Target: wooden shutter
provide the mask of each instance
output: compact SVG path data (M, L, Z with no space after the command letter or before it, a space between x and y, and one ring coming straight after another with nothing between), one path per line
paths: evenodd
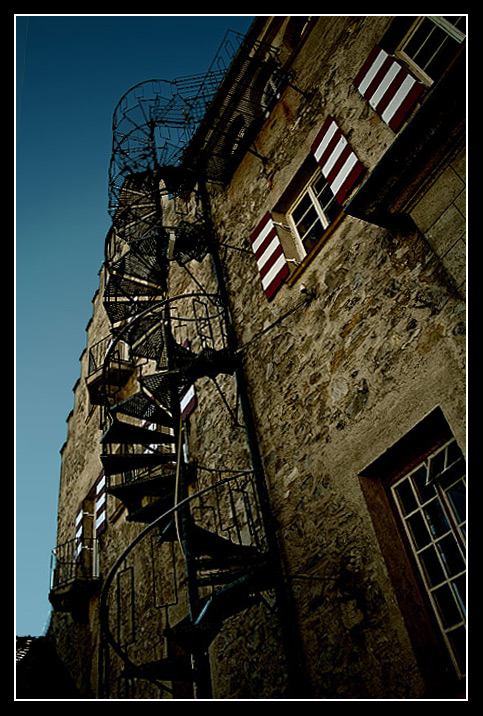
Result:
M107 504L106 479L103 470L97 480L95 486L95 500L94 504L95 524L95 535L97 536L103 532L107 527Z
M197 403L196 396L195 387L196 386L192 385L182 394L180 400L181 416L182 420L186 420L187 417L193 412L196 407Z
M334 119L328 116L312 145L311 150L325 177L338 203L342 204L347 195L354 187L364 170L363 166L348 143Z
M184 422L190 414L194 411L197 406L197 402L196 389L194 384L183 391L180 397L180 406L181 418ZM184 347L189 349L190 343L187 339L183 344Z
M371 52L354 80L354 85L371 106L381 117L386 124L395 132L399 130L408 114L412 111L423 89L423 85L416 80L394 57L377 45Z
M84 529L84 510L82 505L78 511L76 516L75 523L75 559L77 560L81 553L83 547Z
M272 299L283 283L285 279L289 274L289 268L273 221L270 212L267 212L256 228L252 233L250 238L253 251L255 255L264 292L268 300Z

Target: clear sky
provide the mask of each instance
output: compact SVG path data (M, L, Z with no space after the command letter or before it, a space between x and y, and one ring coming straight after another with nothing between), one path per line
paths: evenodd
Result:
M244 15L32 15L16 15L15 19L16 60L15 259L15 365L16 635L43 635L49 620L50 553L56 542L56 521L61 449L67 434L66 418L73 406L73 388L80 375L80 357L86 345L86 328L92 313L92 298L98 286L98 273L103 260L104 240L110 224L108 212L108 169L110 157L112 112L121 96L136 83L150 79L169 79L206 72L228 28L245 33L254 18Z

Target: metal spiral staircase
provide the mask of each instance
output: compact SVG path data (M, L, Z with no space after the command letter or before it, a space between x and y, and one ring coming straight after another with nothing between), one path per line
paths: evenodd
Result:
M109 198L112 226L106 241L104 307L111 323L111 334L104 340L105 354L92 391L102 408L102 464L109 492L125 507L128 522L142 526L104 579L100 608L101 632L98 696L106 698L211 698L209 649L229 619L240 619L253 608L269 613L289 608L268 506L263 470L223 281L200 163L182 161L193 154L184 150L207 112L223 73L216 69L194 82L165 83L153 81L139 85L123 97L115 112ZM195 385L200 394L216 395L226 413L226 423L241 449L225 455L222 464L190 459L190 427L180 407L184 393ZM188 202L187 195L195 196L196 209L168 227L164 208L166 198ZM291 621L286 615L280 619L290 672L299 668L292 642ZM208 259L214 280L208 289L189 267ZM172 294L171 279L173 268L189 276L190 290ZM217 425L212 440L222 439L223 426Z

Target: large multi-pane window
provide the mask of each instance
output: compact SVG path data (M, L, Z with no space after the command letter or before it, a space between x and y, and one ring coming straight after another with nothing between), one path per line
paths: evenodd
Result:
M466 563L465 556L466 534L466 501L465 460L455 440L451 440L408 473L393 484L391 488L395 501L441 632L459 675L465 675L466 633Z
M407 60L412 67L422 73L422 77L428 81L434 81L438 79L449 65L465 38L466 32L466 16L434 16L420 17L403 40L398 49L397 53Z
M323 236L328 227L340 213L340 208L321 170L318 170L299 195L295 202L287 213L288 220L302 256L307 255Z

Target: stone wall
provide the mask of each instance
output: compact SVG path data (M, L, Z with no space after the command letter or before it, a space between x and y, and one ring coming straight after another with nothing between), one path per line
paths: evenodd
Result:
M327 115L334 115L368 173L378 164L395 136L354 89L352 77L392 21L389 17L320 17L291 63L294 86L286 89L255 141L258 156L247 152L227 187L208 186L218 248L264 467L272 517L301 638L313 699L422 698L427 694L420 654L412 641L404 605L394 586L394 564L385 558L385 535L375 527L374 508L362 479L364 469L439 407L462 448L465 444L464 236L464 162L459 147L426 178L406 209L412 220L383 227L345 214L316 255L291 277L270 303L263 294L249 236L267 210L282 206L288 186L305 164L313 140ZM230 621L211 646L214 698L285 698L286 670L276 613L271 610L272 593L260 605ZM210 378L197 381L198 407L187 423L190 458L210 468L237 469L250 466L244 426L235 424L219 389L233 410L237 409L237 386L232 375L223 375L216 386ZM64 449L59 504L59 541L73 538L73 515L100 473L98 409L89 405L85 383L87 352L81 359L82 370ZM98 600L92 599L87 621L80 625L69 615L55 615L52 629L73 675L82 652L82 666L77 685L95 691L99 634ZM102 538L101 570L104 576L141 527L128 521L124 509L110 496L108 510L109 528ZM102 284L88 330L88 346L107 335L109 327L102 305ZM217 290L212 261L209 257L189 268L206 289ZM196 288L189 273L174 267L170 275L171 295ZM271 41L281 46L284 17ZM149 646L149 623L144 625Z
M241 346L253 341L244 353L244 363L279 537L296 601L308 668L317 695L326 697L366 698L375 693L385 698L405 698L423 695L425 687L360 486L359 473L436 407L440 406L463 447L465 410L463 304L459 288L463 282L461 258L454 273L455 258L463 229L461 156L445 167L411 212L418 226L387 229L346 216L297 281L283 288L270 304L263 295L254 260L249 255L226 251L225 267L233 314ZM257 151L268 159L265 163L247 154L226 192L213 192L213 215L220 235L226 243L249 249L249 235L265 212L275 206L291 178L308 153L311 142L327 113L334 113L363 162L370 168L380 159L392 138L388 129L355 94L350 79L374 42L383 34L385 18L337 18L333 24L321 22L308 38L300 63L294 62L295 85L314 94L308 103L289 87L257 138ZM256 335L301 301L304 287L315 294L313 300L257 339Z

